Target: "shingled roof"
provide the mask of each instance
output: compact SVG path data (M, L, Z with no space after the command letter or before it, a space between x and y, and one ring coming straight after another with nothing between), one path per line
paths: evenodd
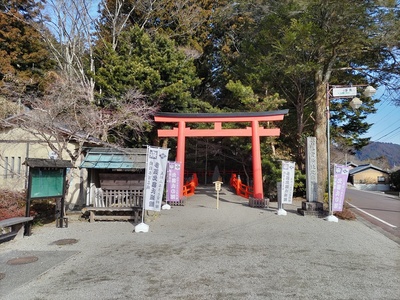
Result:
M121 150L108 148L97 147L89 149L83 161L80 166L80 168L97 169L118 169L141 170L145 169L146 165L146 158L147 148L126 148Z

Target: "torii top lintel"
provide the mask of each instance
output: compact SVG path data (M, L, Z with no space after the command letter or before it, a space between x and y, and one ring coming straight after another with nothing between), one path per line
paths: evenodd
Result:
M213 137L236 136L253 136L252 127L236 129L222 129L222 122L258 122L281 121L288 112L288 110L280 110L278 111L261 112L219 113L159 113L155 115L155 122L180 123L183 127L183 135L187 137ZM268 128L258 127L258 136L279 136L280 132L279 128ZM178 128L171 129L158 129L158 137L178 137ZM192 129L186 127L186 123L214 123L214 129Z

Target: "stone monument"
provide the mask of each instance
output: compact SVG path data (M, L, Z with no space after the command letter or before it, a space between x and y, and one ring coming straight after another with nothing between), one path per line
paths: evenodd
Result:
M319 216L323 214L323 203L318 201L317 196L318 183L317 178L317 160L316 141L316 137L307 137L306 146L306 201L302 201L302 208L297 211L302 215L310 215Z

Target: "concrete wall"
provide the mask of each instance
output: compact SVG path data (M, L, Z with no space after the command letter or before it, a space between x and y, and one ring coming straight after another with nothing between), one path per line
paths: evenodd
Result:
M27 168L23 164L26 158L40 158L49 159L52 152L47 143L39 140L31 134L21 129L16 128L0 130L0 188L10 189L16 191L21 191L27 188ZM87 178L87 172L78 168L69 170L67 175L70 180L70 184L65 201L68 209L78 209L85 205L85 186ZM67 146L74 153L76 145L72 143ZM79 166L81 159L76 162L76 166ZM69 157L63 157L63 159L69 160ZM81 189L83 186L83 195Z
M390 185L388 184L354 184L354 187L359 190L370 191L389 191L390 189Z

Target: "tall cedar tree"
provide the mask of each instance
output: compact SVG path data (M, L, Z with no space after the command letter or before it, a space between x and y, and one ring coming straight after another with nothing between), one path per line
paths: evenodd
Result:
M296 156L299 161L303 161L300 149L304 149L304 137L311 134L317 137L319 197L321 199L326 187L327 164L326 117L326 92L328 83L341 84L364 84L377 82L370 71L374 70L374 76L384 75L377 80L385 79L388 70L387 63L394 48L388 47L388 41L385 37L388 32L392 32L396 19L391 17L391 9L382 8L377 1L359 1L355 3L349 3L337 0L308 0L304 1L272 1L271 10L275 13L266 15L254 30L248 33L248 39L242 44L240 57L241 63L236 65L235 74L240 74L244 83L249 84L256 90L261 87L278 92L288 99L289 107L296 118L297 126L297 133L290 143L298 150ZM331 105L333 126L332 137L335 142L359 147L368 142L358 137L367 131L369 125L364 122L365 114L373 112L374 101L362 99L366 103L357 114L347 109L348 99L342 99L342 101L331 101ZM293 124L285 130L288 136L292 136Z
M39 34L32 25L34 23L38 24L37 18L42 8L42 1L30 0L12 0L10 1L0 1L0 8L0 93L5 96L10 100L20 99L26 97L28 93L36 92L45 72L52 67L52 62Z

